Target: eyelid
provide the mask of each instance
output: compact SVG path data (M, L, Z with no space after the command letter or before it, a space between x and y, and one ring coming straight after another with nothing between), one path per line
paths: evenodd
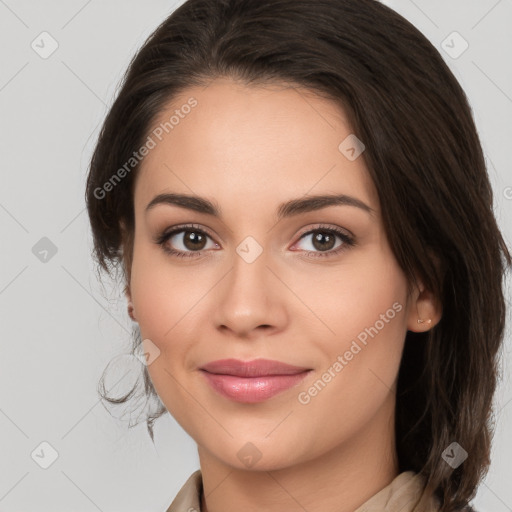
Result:
M342 244L335 249L324 251L314 251L300 250L296 252L316 255L313 257L323 257L336 256L349 247L356 245L356 238L349 229L336 226L320 223L303 228L297 236L297 240L290 246L293 247L303 239L305 235L309 235L317 231L326 231L331 232L342 240ZM153 240L155 244L162 246L163 250L175 256L182 256L195 257L191 255L202 256L204 252L208 253L211 250L205 249L198 251L184 251L165 248L165 242L177 234L190 230L196 230L203 233L209 237L215 245L220 246L208 228L192 223L176 225L164 230L161 234L155 236Z
M164 236L173 232L181 230L185 230L190 228L199 230L204 232L212 238L216 238L209 229L201 225L193 223L185 223L176 225L164 230L159 236ZM306 227L301 229L298 235L298 239L305 234L318 229L335 230L339 230L344 232L350 237L355 238L355 236L349 229L331 225L319 223L312 226L310 224Z
M159 234L154 237L154 241L156 242L163 239L184 231L191 230L196 230L204 233L210 237L213 241L216 238L209 229L205 227L198 224L192 223L186 223L184 224L179 224L165 229Z
M345 228L338 226L320 223L314 224L311 228L311 225L301 230L298 236L299 240L303 235L311 233L313 231L321 230L332 231L337 232L338 231L353 239L357 237L349 230Z
M303 253L299 256L309 259L320 258L333 258L342 254L343 252L356 245L356 237L348 230L339 226L335 226L323 224L317 224L302 231L297 240L291 247L293 247L299 243L306 235L308 236L317 231L323 231L333 233L335 237L338 237L342 242L338 247L325 251L316 251L300 250L296 252Z

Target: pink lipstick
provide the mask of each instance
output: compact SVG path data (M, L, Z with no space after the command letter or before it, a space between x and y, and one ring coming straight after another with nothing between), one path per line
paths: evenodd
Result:
M201 371L213 389L222 395L237 402L252 403L262 402L296 385L304 379L311 369L291 365L277 361L265 359L256 359L249 361L244 361L233 359L224 359L211 362L201 367Z

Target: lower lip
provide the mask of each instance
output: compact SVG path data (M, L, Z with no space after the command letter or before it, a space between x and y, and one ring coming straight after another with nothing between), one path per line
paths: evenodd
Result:
M203 370L201 371L213 389L225 397L238 402L251 403L255 403L264 401L298 384L306 377L310 370L291 375L271 375L256 377L242 377L229 375L209 373Z

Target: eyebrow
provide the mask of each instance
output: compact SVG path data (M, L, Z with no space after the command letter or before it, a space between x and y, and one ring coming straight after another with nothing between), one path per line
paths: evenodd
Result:
M356 207L372 215L376 211L362 201L354 197L343 194L326 194L322 195L316 195L290 200L283 203L277 208L277 216L278 220L298 215L303 213L320 210L327 207L340 205ZM173 205L190 210L220 218L222 216L220 207L215 203L205 198L197 196L185 194L166 193L155 196L146 207L146 213L157 205L164 204Z

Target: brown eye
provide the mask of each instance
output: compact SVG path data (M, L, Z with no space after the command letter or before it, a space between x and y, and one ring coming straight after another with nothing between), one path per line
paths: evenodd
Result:
M323 231L317 231L315 235L313 236L312 241L313 245L317 250L322 251L329 250L333 248L336 241L336 237L334 234Z
M327 228L321 227L317 228L304 233L296 245L300 247L301 242L309 240L311 242L302 244L302 249L308 253L311 257L326 257L336 255L356 244L353 238L339 229L331 227ZM337 244L337 239L340 240Z
M188 249L193 251L196 250L200 250L204 249L205 244L206 240L206 236L200 232L187 230L182 232L184 235L182 239L183 245Z
M191 257L198 256L202 250L219 247L213 240L208 248L208 240L212 238L202 230L193 226L183 226L166 232L160 235L155 241L158 245L162 246L163 250L169 254L180 257Z

